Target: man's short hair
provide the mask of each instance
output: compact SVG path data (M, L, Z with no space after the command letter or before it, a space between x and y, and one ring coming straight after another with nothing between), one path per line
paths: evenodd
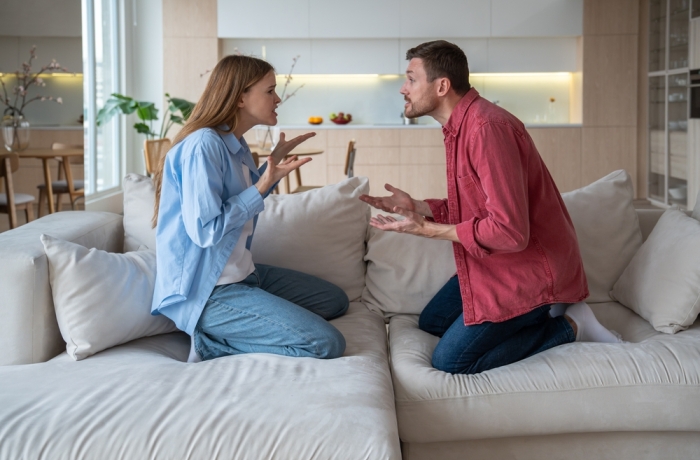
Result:
M420 58L426 70L428 81L432 82L437 78L447 78L450 82L452 87L458 95L464 95L471 87L469 81L469 70L467 58L465 54L459 47L452 43L442 40L437 40L424 43L408 50L406 54L406 59Z

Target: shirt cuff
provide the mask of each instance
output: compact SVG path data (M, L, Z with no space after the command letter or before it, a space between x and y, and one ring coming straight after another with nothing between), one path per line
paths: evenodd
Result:
M445 200L437 199L426 199L425 202L429 205L433 218L428 217L427 219L439 223L444 224L449 223L449 215L447 207L445 204Z
M238 195L240 200L246 207L249 213L249 219L252 218L264 210L264 202L263 198L256 187L252 185L246 189Z
M475 238L474 231L477 220L475 217L465 222L458 224L456 228L457 235L461 243L469 255L476 258L483 258L489 256L491 252L479 245Z

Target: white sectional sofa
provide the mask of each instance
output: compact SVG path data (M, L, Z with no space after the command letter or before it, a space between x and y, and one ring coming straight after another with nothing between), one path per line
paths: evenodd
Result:
M233 356L195 364L186 363L190 340L181 332L158 334L122 343L76 361L66 351L66 332L58 327L66 305L54 310L55 279L40 239L41 234L115 253L153 247L153 236L147 225L152 203L150 182L132 175L125 183L125 215L93 212L59 212L0 235L0 459L264 459L592 459L698 458L700 451L700 325L672 334L657 331L647 320L612 298L620 283L663 211L633 209L630 177L620 171L564 197L577 230L591 291L590 303L602 323L619 332L628 343L615 345L576 343L561 346L511 365L472 376L449 375L431 368L430 357L438 339L417 329L417 315L430 298L455 271L449 243L379 232L368 227L369 209L356 198L368 189L366 179L356 178L301 195L269 197L259 221L253 251L256 261L294 268L328 279L344 289L352 301L348 314L332 322L347 339L346 355L336 360L318 360L261 354ZM105 299L119 295L106 275L103 288Z

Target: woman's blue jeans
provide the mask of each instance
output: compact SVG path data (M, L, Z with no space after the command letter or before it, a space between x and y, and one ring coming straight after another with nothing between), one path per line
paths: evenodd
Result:
M206 304L194 332L194 346L203 361L223 356L245 353L269 353L294 357L335 358L342 356L346 346L344 336L327 321L343 315L349 307L349 299L343 291L333 284L310 275L295 271L256 263L254 272L241 282L215 287Z
M525 314L500 323L486 322L465 327L463 319L463 306L459 287L458 276L453 276L428 304L420 315L419 328L441 338L433 353L432 365L437 369L454 374L474 374L516 362L561 344L573 342L575 337L572 327L563 316L553 318L549 316L550 305L540 306Z

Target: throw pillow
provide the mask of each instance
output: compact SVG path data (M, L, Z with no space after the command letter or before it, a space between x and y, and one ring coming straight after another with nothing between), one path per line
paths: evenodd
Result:
M152 316L150 312L155 280L156 264L155 252L147 250L121 254L92 249L46 235L40 235L49 263L49 277L57 320L68 353L74 360L80 360L100 351L138 338L175 331L175 325L164 316Z
M369 309L388 317L398 314L419 314L427 304L452 276L456 274L456 267L451 242L424 238L411 235L383 231L370 227L366 258L367 264L366 286L361 299Z
M137 174L131 173L124 177L123 187L124 224L124 252L136 251L142 245L155 250L155 230L151 224L154 207L155 188L151 178Z
M322 278L335 284L344 290L351 301L361 298L365 282L365 265L363 259L365 251L365 237L370 215L369 205L359 200L359 195L368 193L369 183L367 177L353 177L339 183L297 194L287 195L270 195L265 200L265 209L259 216L251 250L255 262L296 270Z
M696 220L700 221L700 191L698 191L697 197L695 203L694 208L692 212L692 218L696 219Z
M675 333L692 325L700 311L700 222L687 216L683 211L670 209L665 211L647 239L626 268L614 286L611 295L617 300L647 320L658 332Z
M562 194L563 199L575 228L590 293L587 302L611 302L610 291L637 251L642 244L642 236L636 211L633 206L634 193L631 178L625 170L618 170L583 188Z

